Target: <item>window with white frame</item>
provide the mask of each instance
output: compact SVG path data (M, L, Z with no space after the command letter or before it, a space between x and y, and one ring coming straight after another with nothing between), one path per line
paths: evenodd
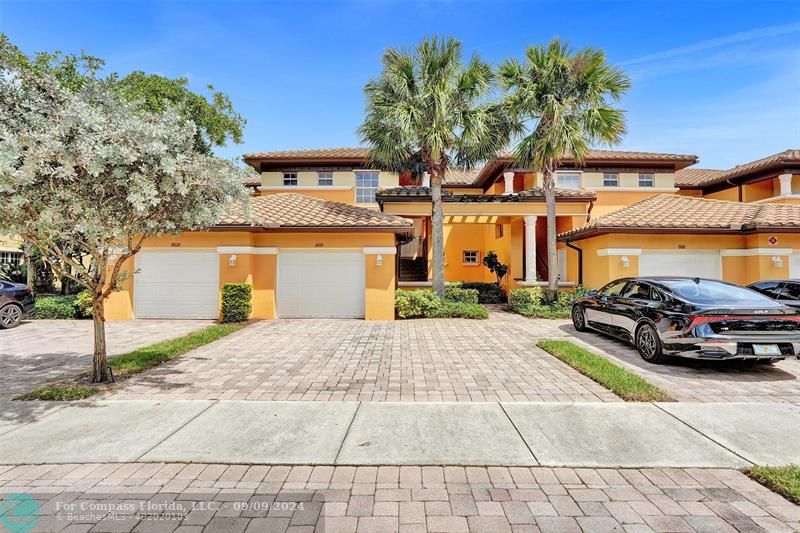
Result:
M0 251L0 263L6 263L11 264L15 266L19 266L22 261L22 252L4 251Z
M480 261L479 256L480 255L478 250L462 250L462 260L463 264L468 265L478 265Z
M378 188L379 171L355 171L356 195L356 204L366 204L375 203L375 195Z
M329 171L320 171L318 173L317 186L333 186L333 172Z
M618 174L612 173L604 173L603 178L603 187L619 187L619 178Z
M284 172L283 175L283 186L298 186L298 176L296 172Z
M578 172L556 172L556 186L560 188L577 189L581 187L581 174Z
M639 187L654 187L654 174L650 173L639 173Z

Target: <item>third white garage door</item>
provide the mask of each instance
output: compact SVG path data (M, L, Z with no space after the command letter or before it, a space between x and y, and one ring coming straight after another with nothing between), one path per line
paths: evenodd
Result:
M684 276L717 279L721 279L721 258L719 252L711 251L697 252L693 251L681 252L657 252L644 250L639 258L639 276Z
M365 311L365 258L361 249L350 251L292 251L281 249L278 254L277 291L278 318L363 318Z

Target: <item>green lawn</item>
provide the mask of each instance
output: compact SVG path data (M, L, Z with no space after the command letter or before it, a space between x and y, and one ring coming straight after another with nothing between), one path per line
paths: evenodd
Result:
M643 402L656 401L674 401L665 391L649 383L639 376L611 362L568 341L556 340L543 340L536 345L574 368L583 374L609 389L620 397L627 401Z
M118 355L109 360L109 364L113 370L115 377L122 377L141 372L170 360L187 352L230 334L244 327L242 324L214 324L204 329L173 339L149 345L127 353ZM66 401L83 399L92 395L100 390L98 385L75 385L55 384L32 391L17 398L19 400L53 400Z
M796 504L800 505L800 465L790 465L781 467L772 467L756 466L745 469L743 472L751 478Z

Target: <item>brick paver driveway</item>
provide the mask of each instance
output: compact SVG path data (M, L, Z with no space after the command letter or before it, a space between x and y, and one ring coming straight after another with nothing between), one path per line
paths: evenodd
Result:
M91 355L93 351L93 333L91 320L36 320L28 321L13 329L0 331L0 399L9 399L46 383L79 373L91 367ZM156 342L180 336L208 325L212 321L192 320L132 320L130 321L108 322L106 326L108 350L110 355L122 353Z
M800 528L800 508L733 470L675 469L647 469L637 470L501 467L402 467L260 466L212 464L117 463L109 464L0 466L0 496L12 493L29 493L42 506L35 531L131 531L241 533L324 531L329 533L454 532L494 533L529 532L715 532L793 532Z
M649 364L642 359L633 347L609 337L592 332L578 333L568 321L546 321L536 320L540 334L554 337L565 336L584 343L594 351L618 362L646 378L650 382L663 388L679 401L712 402L786 402L800 404L800 360L788 359L772 365L756 365L739 362L718 362L696 361L677 358L666 364L660 365Z
M289 320L263 321L123 383L109 396L114 399L148 399L171 398L199 399L418 401L620 401L612 393L536 347L539 338L536 323L509 313L493 313L489 320L434 319L385 322L367 322L359 320Z

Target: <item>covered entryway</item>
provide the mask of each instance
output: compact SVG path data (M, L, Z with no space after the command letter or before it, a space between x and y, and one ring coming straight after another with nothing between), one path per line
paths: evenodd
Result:
M362 250L338 250L334 251L312 250L294 250L280 249L278 256L277 283L277 310L279 318L363 318L365 313L365 258Z
M721 268L721 257L718 251L668 251L643 250L639 259L639 276L684 276L717 279L721 279L722 275Z
M217 319L219 312L219 258L216 250L144 250L135 255L134 294L134 317L141 318Z

